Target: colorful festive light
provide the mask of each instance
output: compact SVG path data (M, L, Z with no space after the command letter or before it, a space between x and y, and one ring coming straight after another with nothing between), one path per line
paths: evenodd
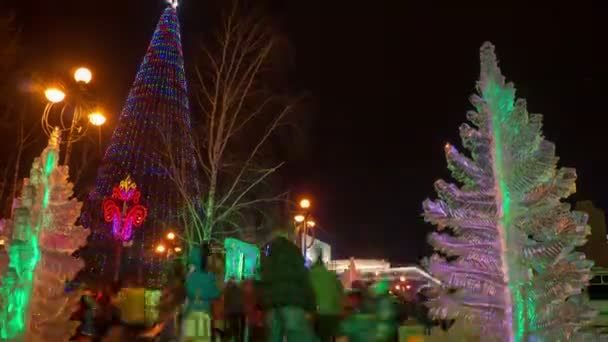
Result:
M183 205L182 195L168 173L164 157L170 152L174 163L182 168L181 172L189 179L197 179L192 140L188 140L190 127L189 109L183 55L177 14L173 5L166 8L159 21L143 61L136 76L99 170L95 191L91 193L83 219L87 227L91 227L94 232L92 243L100 247L91 247L91 256L84 257L92 262L96 257L95 248L101 250L107 245L104 233L107 229L100 212L103 200L112 193L113 187L127 175L131 176L142 193L142 200L148 208L148 217L133 237L133 246L128 250L122 263L126 273L137 269L150 287L162 285L163 260L148 257L150 246L164 239L168 227L174 228L177 235L183 234L180 216ZM193 181L190 189L186 189L193 197L198 196L198 185ZM97 263L95 268L103 268Z
M147 208L140 204L138 204L141 196L136 184L127 175L126 179L120 182L119 186L114 188L111 198L104 200L103 205L104 215L106 222L112 222L112 234L116 240L126 243L130 242L133 236L133 227L138 227L142 225L146 218L147 214ZM131 202L134 204L129 208Z

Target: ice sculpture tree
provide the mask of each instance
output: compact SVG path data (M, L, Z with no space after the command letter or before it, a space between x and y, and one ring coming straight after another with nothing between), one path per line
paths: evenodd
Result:
M573 333L596 314L578 300L578 295L589 280L592 262L573 249L585 243L589 230L586 214L570 210L570 205L560 200L575 192L576 171L570 168L558 168L554 144L544 139L541 132L542 115L528 113L524 99L516 99L514 85L505 82L497 63L493 45L486 43L481 47L481 72L477 86L478 94L471 99L475 109L466 115L474 127L465 123L459 128L463 146L471 152L469 157L447 143L445 151L448 167L459 186L439 179L434 185L439 199L424 201L424 219L436 225L439 230L428 237L436 252L429 261L429 271L443 282L443 292L428 302L431 316L442 319L462 319L471 329L480 328L485 340L508 341L562 341L572 338Z
M84 265L82 261L73 257L72 253L85 244L89 232L74 224L80 213L82 203L73 198L73 184L68 181L68 167L58 165L59 147L59 130L55 130L41 156L34 160L29 178L24 179L22 194L13 204L13 219L8 221L12 234L8 252L10 260L8 267L4 269L0 289L0 340L39 341L67 341L76 329L78 322L69 320L80 298L79 291L65 292L66 281L70 281Z

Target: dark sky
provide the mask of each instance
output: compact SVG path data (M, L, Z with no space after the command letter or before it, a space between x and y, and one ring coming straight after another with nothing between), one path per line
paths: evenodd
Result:
M591 0L580 0L574 5L553 8L518 4L497 7L463 2L450 6L430 5L425 1L357 1L285 0L271 2L271 14L288 34L293 45L294 66L293 87L311 92L319 109L311 112L310 152L307 158L289 166L290 185L312 197L323 234L332 243L336 256L383 257L400 262L414 262L428 253L425 237L431 227L421 220L421 202L433 193L433 180L447 175L442 147L447 140L458 144L458 127L471 107L468 102L478 75L478 49L486 39L496 44L504 75L515 83L521 97L527 98L530 111L545 114L545 135L556 144L563 165L576 167L579 175L577 199L592 199L601 207L608 207L605 125L600 122L599 89L600 80L606 80L606 63L599 67ZM163 0L90 1L64 0L19 0L9 5L19 9L19 20L23 24L28 57L37 68L62 72L78 64L90 65L96 74L96 83L112 118L116 118L163 7ZM184 44L188 47L209 31L214 13L206 0L184 0L180 12Z

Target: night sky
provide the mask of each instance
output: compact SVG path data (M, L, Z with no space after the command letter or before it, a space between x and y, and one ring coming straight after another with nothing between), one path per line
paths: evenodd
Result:
M433 193L433 180L448 176L442 147L448 140L459 146L458 127L471 107L468 101L478 76L478 49L486 39L496 44L503 72L517 87L519 96L526 98L530 112L545 114L545 136L556 143L562 165L576 167L579 175L578 192L574 199L590 199L603 208L608 208L605 124L600 122L599 85L607 77L605 62L600 69L593 24L592 0L578 0L574 6L534 7L530 5L506 5L499 7L462 2L458 6L418 5L428 1L379 1L354 1L286 0L269 2L268 12L291 40L291 87L310 94L315 109L308 112L310 127L306 157L293 162L283 171L293 189L312 198L323 237L332 244L337 257L376 257L398 262L415 262L430 252L424 237L432 228L421 219L421 202ZM162 0L90 1L65 0L20 0L1 6L16 8L19 22L23 26L24 62L39 70L65 72L76 65L85 64L94 69L96 86L110 117L110 124L114 124L164 4ZM213 28L218 0L182 0L180 16L187 63L197 42Z

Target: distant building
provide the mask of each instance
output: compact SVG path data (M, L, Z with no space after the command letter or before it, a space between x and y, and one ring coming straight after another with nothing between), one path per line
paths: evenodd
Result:
M391 267L390 263L384 260L378 259L351 259L332 260L329 264L328 268L334 271L338 274L341 274L348 270L352 260L357 270L362 274L367 273L382 272L390 269Z
M392 281L403 282L414 282L419 283L419 287L425 284L433 287L442 283L437 279L433 277L418 266L413 266L393 267L388 261L377 259L352 259L332 260L328 265L328 269L335 271L340 276L347 274L347 272L356 273L358 280L369 282L375 281L379 279L388 279ZM349 288L349 283L344 285ZM354 280L350 278L350 283Z
M395 267L388 261L381 259L357 259L353 258L332 260L331 245L308 235L306 237L306 245L310 246L306 251L306 264L310 265L316 261L321 256L328 269L334 271L343 281L345 287L350 287L353 281L358 280L368 282L373 282L379 279L388 279L392 281L402 281L415 282L421 285L439 285L440 281L433 277L418 266L413 266Z
M608 247L608 239L606 225L605 212L601 209L595 207L591 201L586 200L577 202L576 201L575 210L582 211L589 215L588 223L591 227L591 235L588 236L588 240L586 244L579 249L585 253L587 258L592 260L595 262L595 266L608 268L608 254L606 250Z

